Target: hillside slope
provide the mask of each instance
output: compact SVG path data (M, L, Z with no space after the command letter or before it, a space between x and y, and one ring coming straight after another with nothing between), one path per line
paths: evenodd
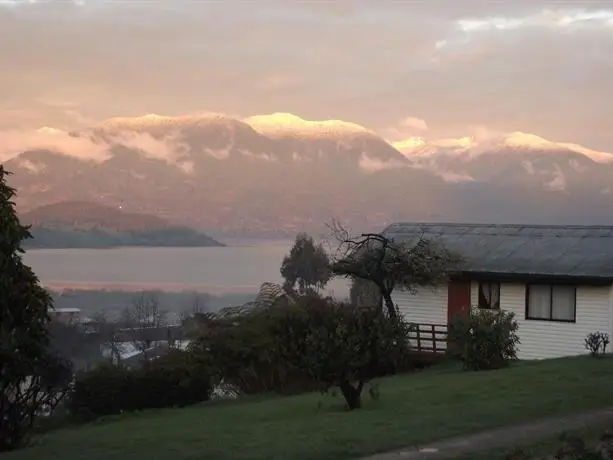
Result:
M102 248L122 246L158 246L191 247L224 246L222 244L205 234L184 226L174 225L156 216L124 212L118 209L94 203L79 201L70 201L51 204L37 208L21 216L22 223L30 225L33 239L26 241L25 248Z

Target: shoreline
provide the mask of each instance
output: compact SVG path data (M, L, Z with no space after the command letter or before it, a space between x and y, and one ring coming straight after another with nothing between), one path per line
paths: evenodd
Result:
M217 285L191 285L175 283L115 283L93 282L55 282L41 282L41 285L46 289L61 293L67 291L101 291L134 293L144 291L155 291L169 293L192 293L207 294L218 296L237 294L244 294L257 295L261 285L225 285L221 286ZM339 295L343 298L349 295L349 287L343 288L339 286L334 286L325 290L328 295L334 296Z
M93 291L111 291L128 292L151 291L158 291L176 293L184 292L189 293L193 292L217 295L230 294L257 294L260 286L249 285L237 286L193 285L177 283L126 283L116 282L112 283L98 282L63 282L55 281L45 282L41 281L41 284L44 288L59 292L74 290Z

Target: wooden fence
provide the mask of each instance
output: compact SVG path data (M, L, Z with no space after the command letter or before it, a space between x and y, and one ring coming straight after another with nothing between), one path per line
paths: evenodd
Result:
M447 349L447 341L448 329L447 325L441 324L422 324L413 323L409 336L410 342L415 352L422 353L444 354Z

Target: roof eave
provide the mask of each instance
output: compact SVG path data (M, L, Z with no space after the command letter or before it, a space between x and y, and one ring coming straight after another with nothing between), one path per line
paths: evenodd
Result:
M486 280L504 282L543 283L576 284L599 286L604 286L613 284L613 276L589 275L552 274L538 273L506 272L479 271L477 270L461 270L451 274L451 277L457 279L469 279L477 281Z

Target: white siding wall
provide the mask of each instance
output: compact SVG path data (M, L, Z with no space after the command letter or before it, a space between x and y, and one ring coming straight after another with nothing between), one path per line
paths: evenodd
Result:
M501 308L515 313L515 317L519 324L519 336L521 341L518 354L520 359L542 359L585 354L584 339L588 333L597 331L608 332L613 338L613 287L600 287L578 286L577 291L577 312L576 323L565 323L549 321L525 320L525 284L502 283L500 291L501 299ZM414 295L404 291L394 291L393 299L400 311L409 322L447 325L447 305L448 299L447 286L435 290L421 289ZM478 284L473 282L471 288L471 304L477 305Z
M394 290L392 297L401 314L403 314L407 321L422 324L426 324L447 325L447 314L448 292L447 286L442 286L436 289L426 288L419 289L414 295L406 291ZM432 341L422 340L422 346L433 346ZM437 347L443 348L447 345L438 341ZM413 346L417 345L416 341L412 341Z
M565 323L549 321L525 320L525 284L506 284L502 283L500 291L501 301L501 308L508 311L514 312L519 325L518 335L521 341L518 355L520 359L539 359L569 356L588 353L583 344L585 337L588 333L598 331L611 333L611 312L613 292L611 287L597 287L581 286L577 287L577 306L576 323ZM473 283L471 289L472 304L477 305L477 283Z

